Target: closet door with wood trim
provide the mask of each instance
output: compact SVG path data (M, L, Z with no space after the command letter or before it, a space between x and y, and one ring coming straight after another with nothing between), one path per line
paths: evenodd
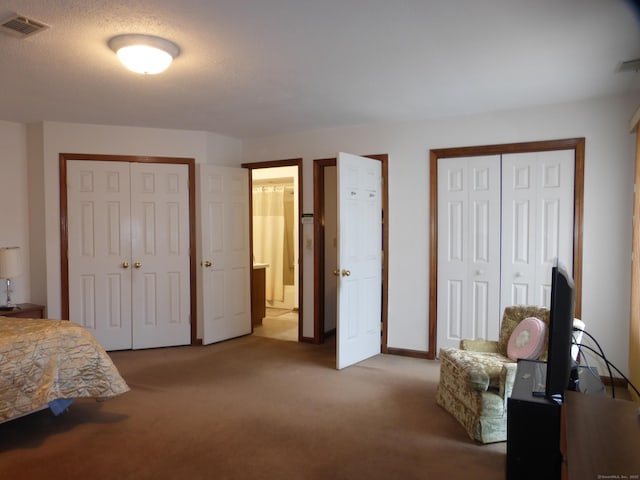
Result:
M437 341L438 347L458 347L461 339L466 338L498 339L499 328L500 242L500 155L492 155L487 157L454 158L440 159L438 165L438 301L438 318Z
M188 166L183 164L131 163L131 189L132 300L133 349L190 344L190 278Z
M502 156L502 224L501 313L506 306L523 304L550 306L551 271L556 259L571 272L573 268L574 176L574 150L506 154Z
M131 349L132 345L131 302L131 267L130 174L128 163L120 162L85 161L70 161L67 168L69 304L69 319L89 329L107 350Z
M188 167L184 165L74 160L67 165L68 214L69 319L88 328L107 350L183 345L190 343L190 280Z

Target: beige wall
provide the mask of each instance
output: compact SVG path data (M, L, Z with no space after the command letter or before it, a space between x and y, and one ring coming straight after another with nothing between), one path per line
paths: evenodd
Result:
M61 312L59 208L59 153L80 153L194 158L196 162L230 166L239 166L241 158L241 144L238 140L207 132L153 129L134 127L86 125L50 122L45 123L29 127L34 131L29 137L31 160L35 168L40 168L45 191L34 188L30 196L35 215L40 217L37 222L41 227L44 222L43 235L32 236L32 254L43 259L38 276L34 270L33 280L37 283L44 282L45 298L41 300L46 302L49 318L59 318Z
M248 162L303 157L304 196L302 213L313 212L312 164L314 159L333 157L339 150L362 154L389 153L389 347L426 351L428 338L428 267L429 149L449 147L577 137L586 136L583 299L582 312L588 330L598 338L613 362L624 371L628 371L631 227L635 139L628 132L629 120L640 101L640 95L588 100L581 102L504 112L399 124L327 129L252 140L243 142L213 133L114 126L84 125L49 122L28 126L0 121L0 140L2 144L0 187L0 244L25 244L32 271L16 281L15 300L45 302L52 318L60 315L59 204L58 156L59 152L193 157L196 162L235 166ZM313 335L313 250L305 248L301 255L304 262L304 336ZM303 225L304 240L313 240L312 225Z
M29 255L28 194L28 177L26 139L26 127L22 125L0 121L0 143L1 147L0 160L0 247L13 246L20 247L24 273L18 277L12 280L12 293L11 298L14 303L22 303L28 301L31 296L29 280L30 259ZM5 279L0 281L0 304L4 304L6 299Z
M338 151L360 154L389 154L389 258L388 347L426 352L428 343L429 235L429 149L439 148L586 137L583 296L582 312L588 331L599 339L615 364L623 370L627 369L631 227L634 144L628 133L628 123L639 100L638 95L595 99L567 104L399 124L326 129L245 141L243 149L245 162L301 157L304 161L304 213L313 211L312 165L314 159L334 157ZM311 336L313 327L313 252L305 248L303 252L304 268L304 336ZM303 232L306 241L313 238L313 227L305 224Z
M634 225L632 249L633 249L631 288L631 304L629 338L629 377L633 385L640 389L640 189L640 107L636 112L632 121L632 131L635 137L636 142L635 165L635 181L636 189L634 195L633 224ZM630 391L636 400L640 400L640 398L631 388Z

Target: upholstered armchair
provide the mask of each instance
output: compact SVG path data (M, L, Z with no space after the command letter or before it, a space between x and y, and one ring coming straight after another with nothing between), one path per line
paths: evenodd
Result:
M507 399L511 394L518 364L507 356L507 347L512 333L521 321L529 317L536 317L548 325L549 319L549 310L543 307L521 306L506 307L503 317L498 341L476 340L462 340L459 348L444 348L440 350L440 378L437 390L437 402L460 422L472 439L482 443L506 441ZM546 360L548 337L547 333L539 359Z

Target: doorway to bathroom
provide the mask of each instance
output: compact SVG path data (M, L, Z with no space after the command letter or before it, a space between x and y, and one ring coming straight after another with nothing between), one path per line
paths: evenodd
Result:
M302 270L300 262L300 226L299 222L301 197L301 159L264 162L243 165L250 168L251 198L251 242L253 265L251 286L252 294L252 326L254 335L291 341L298 341L302 338L300 301Z

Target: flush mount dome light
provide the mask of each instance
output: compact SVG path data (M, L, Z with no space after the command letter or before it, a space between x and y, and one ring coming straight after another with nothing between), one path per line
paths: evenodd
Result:
M137 73L144 74L157 74L162 72L167 69L175 57L179 55L180 51L179 47L171 41L159 37L142 34L125 34L111 38L108 43L109 47L115 52L122 63L129 69Z

